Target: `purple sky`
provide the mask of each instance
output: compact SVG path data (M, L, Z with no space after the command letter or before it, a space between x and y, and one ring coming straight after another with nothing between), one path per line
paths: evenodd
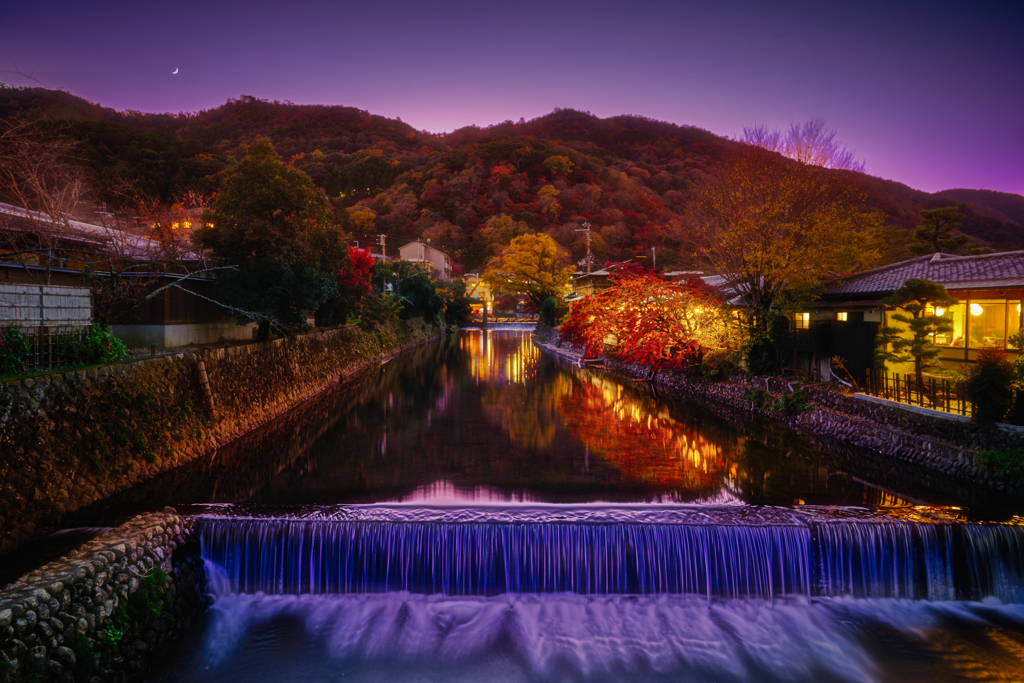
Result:
M762 2L757 0L688 2L527 0L521 3L353 2L98 2L35 0L5 8L0 69L26 72L49 85L117 109L179 112L212 108L244 93L266 99L355 106L435 132L542 115L558 107L586 110L603 117L630 112L734 136L752 121L787 128L790 122L822 116L866 162L868 173L930 191L961 187L1024 193L1024 4L1021 0L954 2ZM9 85L25 83L25 79L0 73Z

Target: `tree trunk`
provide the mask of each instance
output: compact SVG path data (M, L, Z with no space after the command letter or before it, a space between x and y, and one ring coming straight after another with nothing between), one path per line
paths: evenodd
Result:
M257 334L257 341L264 342L269 340L270 332L270 325L269 321L262 321L258 323Z

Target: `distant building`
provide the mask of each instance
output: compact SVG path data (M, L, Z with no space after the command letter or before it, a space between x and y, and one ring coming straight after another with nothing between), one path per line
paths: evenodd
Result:
M425 243L420 241L413 241L399 248L399 258L406 261L424 264L433 270L442 279L450 279L452 275L452 262L449 256Z
M485 308L489 315L493 314L493 295L489 285L485 282L479 274L471 273L464 276L463 279L466 285L466 296L477 300L478 302L471 305L473 314L480 315Z

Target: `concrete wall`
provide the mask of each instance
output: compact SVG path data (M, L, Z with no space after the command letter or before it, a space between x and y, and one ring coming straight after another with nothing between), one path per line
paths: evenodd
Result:
M0 592L0 680L51 681L123 681L145 672L149 656L189 627L206 606L203 599L204 575L201 560L187 549L192 539L186 524L174 513L158 513L141 516L91 541L68 556L19 578Z
M184 463L269 420L356 370L410 345L421 343L437 333L419 323L405 323L370 334L351 326L264 343L212 349L78 370L0 381L0 554L52 531L64 515ZM200 360L208 378L209 396L204 393L200 378Z
M116 337L120 339L130 348L149 348L154 344L161 350L193 344L209 344L227 340L252 340L256 324L239 325L233 320L205 323L190 323L159 325L114 325L112 329Z

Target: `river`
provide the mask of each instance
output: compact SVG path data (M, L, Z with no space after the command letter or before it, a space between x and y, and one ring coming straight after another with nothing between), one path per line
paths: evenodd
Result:
M402 354L221 450L84 513L101 517L172 505L195 516L214 603L202 624L161 660L152 681L821 681L1014 680L1024 669L1024 541L1018 509L987 507L915 469L699 402L669 401L631 383L554 358L537 348L526 331L466 331Z

